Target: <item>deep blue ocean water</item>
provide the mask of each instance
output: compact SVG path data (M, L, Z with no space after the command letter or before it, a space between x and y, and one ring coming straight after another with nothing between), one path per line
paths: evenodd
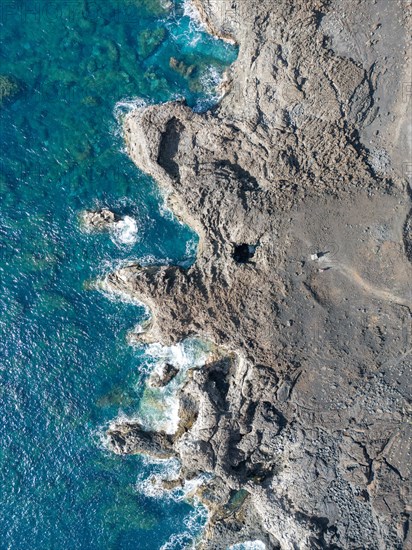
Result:
M184 96L190 105L201 110L213 104L216 79L236 55L236 50L202 33L184 13L180 0L166 10L160 0L1 0L0 29L1 76L12 77L15 95L0 98L2 153L0 187L0 549L135 550L189 547L205 519L203 511L182 500L149 496L150 491L142 489L150 475L163 468L140 457L118 457L106 451L101 436L111 419L139 412L148 366L157 362L144 348L132 348L126 344L126 334L147 315L141 307L110 299L89 284L123 261L138 259L150 263L192 263L196 253L196 236L164 209L162 197L153 181L136 169L124 153L119 124L114 115L115 105L137 97L151 103ZM78 215L83 208L106 206L137 221L137 239L127 245L109 234L88 234L80 230ZM187 77L176 73L168 64L171 56L194 68Z

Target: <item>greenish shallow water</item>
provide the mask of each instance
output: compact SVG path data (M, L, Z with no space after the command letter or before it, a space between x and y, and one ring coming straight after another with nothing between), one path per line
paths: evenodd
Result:
M196 236L164 210L163 200L153 182L133 166L122 150L123 142L113 112L116 103L138 97L152 103L183 96L195 109L203 110L214 103L214 85L220 72L235 59L236 51L199 31L183 13L181 1L166 11L158 0L1 1L0 51L2 76L12 77L13 86L2 86L0 115L2 146L0 186L0 549L150 549L187 547L204 522L204 512L177 498L151 496L142 487L149 476L165 468L138 457L117 457L106 451L100 437L109 421L121 414L134 415L139 409L146 373L156 361L156 352L127 347L125 333L146 317L143 308L111 299L87 288L87 283L122 262L137 259L149 263L192 263L196 250ZM77 217L80 210L104 205L137 221L136 241L126 245L113 236L81 233ZM194 67L187 78L169 67L170 56ZM188 347L189 358L199 352Z

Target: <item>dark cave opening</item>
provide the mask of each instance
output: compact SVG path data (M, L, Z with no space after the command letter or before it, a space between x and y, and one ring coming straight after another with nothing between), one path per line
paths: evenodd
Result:
M254 256L256 251L257 245L251 245L243 243L244 244L234 245L233 257L236 262L241 264L248 263Z

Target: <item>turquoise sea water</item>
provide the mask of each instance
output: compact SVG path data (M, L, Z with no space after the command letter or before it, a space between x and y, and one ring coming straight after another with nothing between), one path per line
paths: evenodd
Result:
M0 191L0 549L131 549L186 548L205 520L203 511L181 500L150 496L149 476L165 467L137 457L118 457L105 450L101 436L110 420L122 414L133 415L139 410L148 365L156 362L143 348L132 348L126 345L125 334L147 315L141 307L114 300L90 288L89 281L103 275L121 262L137 258L148 263L192 263L196 252L196 236L174 219L163 207L163 200L154 183L135 168L124 153L119 125L113 114L116 103L138 97L153 103L184 96L198 110L212 105L215 80L236 55L236 50L202 33L183 12L181 1L166 9L159 0L2 0L0 28L1 74L13 82L12 90L2 87L0 102L2 152ZM138 228L136 241L126 245L111 235L86 234L79 229L78 214L82 209L104 205L135 220ZM176 72L169 65L170 56L184 62L183 75Z

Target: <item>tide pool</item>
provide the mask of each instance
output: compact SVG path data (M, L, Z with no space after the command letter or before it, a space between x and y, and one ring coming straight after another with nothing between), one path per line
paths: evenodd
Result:
M38 0L2 1L0 18L0 128L2 144L0 187L0 548L15 550L88 549L177 549L189 547L205 520L205 511L186 502L181 494L167 497L148 489L151 477L167 468L138 456L121 458L106 451L102 435L110 420L125 415L145 414L150 422L155 417L145 387L146 374L170 351L128 347L126 334L147 317L145 309L93 290L90 282L127 261L190 265L195 259L197 237L165 209L163 199L154 182L136 169L126 155L117 116L135 101L157 103L184 96L195 110L208 109L216 100L215 87L224 69L235 59L237 50L204 34L184 12L184 4L147 0ZM120 235L88 234L80 230L78 216L81 209L105 206L128 218L129 224Z

